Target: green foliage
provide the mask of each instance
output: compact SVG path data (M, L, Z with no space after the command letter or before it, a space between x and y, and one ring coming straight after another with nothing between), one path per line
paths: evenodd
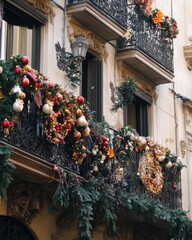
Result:
M11 152L11 149L8 147L4 146L0 146L0 197L5 198L6 198L6 195L7 189L9 185L12 181L13 180L11 174L12 172L15 168L14 164L13 164L8 161L9 156Z
M59 182L59 183L53 197L53 204L55 207L58 203L59 204L64 207L67 208L69 207L69 200L68 189L68 185L62 182Z
M137 88L135 84L135 79L133 77L129 77L128 79L119 86L115 88L115 95L116 93L115 101L111 109L112 112L116 112L119 108L123 108L124 105L127 105L132 103L134 99L134 96L137 90Z
M97 185L97 189L99 193L98 201L95 203L94 207L95 217L94 224L97 225L106 225L106 228L107 226L109 236L115 238L117 234L117 228L116 224L117 218L116 212L117 206L117 200L115 194L115 192L112 185L106 184L104 182L101 178L97 180L99 180L99 184Z
M76 213L78 221L78 240L92 240L91 231L93 226L104 225L107 227L108 233L111 238L116 239L117 233L117 214L125 213L127 216L134 215L141 221L145 222L145 221L153 223L160 220L166 222L169 229L169 235L172 237L179 236L180 238L188 236L192 236L192 223L187 216L186 212L179 209L175 210L167 209L157 200L153 199L147 194L141 195L127 193L125 189L117 190L111 185L104 183L103 179L99 178L95 178L87 182L87 181L80 182L76 180L70 182L68 187L69 191L69 206L70 212ZM61 204L65 205L62 198L58 198L57 204L61 199Z
M78 228L78 235L77 239L80 240L88 240L92 239L91 236L92 225L91 222L93 219L93 205L98 199L99 194L95 187L96 182L94 178L88 182L84 182L83 184L77 184L73 185L72 183L70 190L71 190L70 195L73 208L77 208Z

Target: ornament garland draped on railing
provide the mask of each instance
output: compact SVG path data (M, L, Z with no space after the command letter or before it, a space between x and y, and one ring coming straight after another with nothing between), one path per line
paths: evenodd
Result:
M5 140L9 140L9 135L20 120L23 111L27 109L30 113L31 103L35 103L37 112L38 124L42 123L42 130L41 137L45 137L46 141L54 146L61 146L65 149L65 153L69 160L75 162L79 169L79 173L82 177L66 171L60 162L56 162L53 167L53 172L58 178L58 187L53 198L53 208L60 204L64 207L75 212L78 216L79 240L91 239L92 220L95 212L100 212L101 219L98 223L105 223L112 230L111 235L115 236L116 230L117 210L140 211L153 217L167 221L173 229L182 225L185 229L188 222L185 212L176 210L167 212L160 203L151 201L153 209L148 205L144 208L139 205L139 201L147 202L146 198L135 194L134 196L134 191L130 192L130 182L135 178L139 178L143 183L148 191L148 195L154 195L158 196L163 188L164 180L163 175L171 175L169 182L176 185L179 180L181 170L183 166L178 157L170 153L170 150L156 143L149 137L142 137L132 128L126 127L119 130L115 130L111 139L109 124L102 125L93 121L90 110L85 100L82 96L74 96L66 92L58 85L54 83L46 76L33 69L28 65L29 59L25 56L14 56L9 61L0 63L0 119ZM130 164L134 164L134 174L130 175ZM171 217L176 218L177 223L173 223ZM140 156L136 161L135 155ZM151 172L146 170L152 168ZM154 216L149 215L155 212ZM173 187L172 191L177 191ZM162 209L161 214L158 209ZM179 219L182 215L183 219Z

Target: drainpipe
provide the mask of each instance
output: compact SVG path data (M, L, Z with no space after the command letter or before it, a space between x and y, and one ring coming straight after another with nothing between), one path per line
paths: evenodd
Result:
M173 93L174 112L175 127L175 142L176 154L178 157L178 120L176 110L176 99L175 94L174 95ZM175 83L173 81L172 85L173 83L173 87L172 88L174 93L175 93Z

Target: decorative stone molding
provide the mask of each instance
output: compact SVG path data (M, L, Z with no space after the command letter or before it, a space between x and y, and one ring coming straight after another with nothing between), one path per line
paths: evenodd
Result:
M71 21L68 27L68 37L70 41L73 41L78 36L82 35L87 41L89 45L89 48L95 52L99 55L100 55L104 58L105 62L108 56L108 53L106 49L104 44L96 38L94 34L90 31L88 31L84 29L79 26L78 26Z
M109 87L110 85L111 93L111 99L112 103L115 103L115 88L112 82L110 82Z
M187 66L190 71L192 70L192 45L188 46L184 46L184 55L187 62Z
M123 61L118 61L118 69L120 72L120 76L121 80L119 81L123 82L128 79L129 76L133 77L137 80L136 82L136 86L143 92L148 95L152 97L154 96L154 92L155 90L153 86L149 84L145 81L141 79L141 78L137 76L129 70L128 70L126 65L121 62Z
M184 158L187 150L187 145L185 141L181 140L180 143L181 150L181 154L182 158Z
M42 193L42 192L39 186L35 184L20 183L14 185L9 194L8 203L8 215L12 216L17 217L23 220L27 223L30 224L32 220L32 219L36 218L40 211L40 197Z
M53 23L53 20L55 16L55 14L52 9L49 5L49 0L26 0L26 2L27 2L33 6L35 8L48 15L51 23Z
M188 132L187 133L187 146L189 151L192 152L192 134Z

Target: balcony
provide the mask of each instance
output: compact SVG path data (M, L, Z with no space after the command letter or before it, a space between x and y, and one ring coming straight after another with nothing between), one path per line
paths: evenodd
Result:
M131 4L128 7L128 28L130 35L129 39L125 39L125 38L118 40L118 47L117 60L122 60L131 68L136 72L140 74L148 79L155 85L166 83L170 83L174 77L173 72L174 72L173 65L173 48L172 44L166 42L166 37L165 33L160 29L153 26L146 22L142 13L138 6Z
M83 164L79 164L72 158L70 153L72 144L71 142L72 136L66 137L65 143L60 143L56 145L48 142L42 133L43 126L39 123L41 119L40 115L39 108L33 108L31 103L30 111L28 111L28 103L25 103L25 106L20 117L19 121L15 123L14 129L10 131L8 136L4 135L3 127L1 128L0 135L0 144L11 146L12 152L10 159L17 167L16 174L21 179L30 181L43 182L47 179L50 181L54 181L53 175L53 166L54 164L75 175L84 178L88 173L92 171L94 176L97 172L94 173L94 168L93 163L99 160L94 160L94 157L90 152L84 160ZM160 194L150 193L143 184L138 174L139 161L143 153L134 151L130 154L125 154L122 150L122 146L116 145L114 144L115 155L119 157L109 158L108 159L105 164L100 164L103 166L99 169L99 173L104 177L106 184L110 184L115 189L124 189L126 192L140 196L147 194L152 198L161 202L166 208L175 209L181 208L181 191L179 187L173 190L172 187L174 181L173 176L171 171L165 169L164 180L164 185ZM85 142L85 146L88 150L93 143L93 138L89 137L84 137ZM125 160L121 159L125 158L129 158L125 165ZM116 172L120 165L121 172ZM109 129L110 132L115 130Z
M108 0L107 1L99 0L68 0L67 12L68 16L70 16L80 24L84 26L89 30L93 32L99 36L106 41L117 39L124 36L126 30L127 22L127 0L112 1Z

